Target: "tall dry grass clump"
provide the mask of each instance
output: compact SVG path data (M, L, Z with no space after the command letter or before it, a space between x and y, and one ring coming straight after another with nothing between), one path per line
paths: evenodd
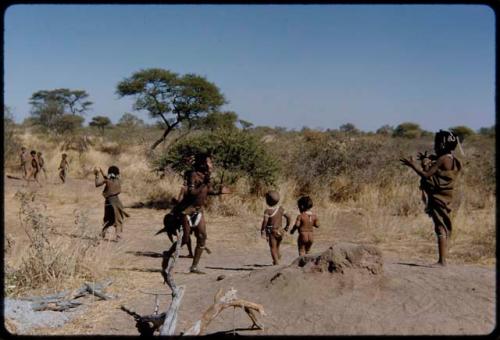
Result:
M77 210L73 211L75 218L70 232L65 234L58 232L58 228L45 212L45 207L41 204L37 203L36 194L32 192L17 191L16 197L20 202L19 218L21 225L29 240L28 245L25 249L18 265L10 268L5 274L6 295L23 295L31 291L57 291L68 288L75 288L85 281L93 281L102 279L108 274L109 266L116 251L105 244L100 244L97 235L98 231L90 228L88 221L88 212Z

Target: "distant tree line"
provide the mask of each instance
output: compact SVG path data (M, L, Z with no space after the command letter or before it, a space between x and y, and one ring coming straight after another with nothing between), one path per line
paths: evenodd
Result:
M263 132L267 129L283 134L288 129L281 127L254 127L252 123L241 119L232 111L221 111L220 109L227 101L217 86L202 76L191 74L180 75L168 70L157 68L151 68L137 71L117 84L116 93L121 97L130 97L134 98L133 110L146 113L151 117L156 119L156 127L163 131L151 145L152 150L165 141L167 137L174 129L215 131L237 127L244 131L250 130ZM37 126L56 135L72 133L83 126L84 117L92 108L93 103L88 99L89 95L85 90L75 90L64 88L49 90L41 90L33 93L29 100L32 108L30 117L25 120L24 124ZM114 126L107 115L95 115L88 124L104 135L106 130L114 127L123 128L140 128L148 126L143 121L131 113L126 112ZM396 126L382 125L374 134L394 137L415 138L432 135L433 132L425 131L417 123L404 122ZM495 126L480 128L477 132L466 126L462 125L448 128L459 137L462 141L475 134L495 136ZM352 123L344 123L337 129L326 129L329 133L350 136L374 133L361 131Z

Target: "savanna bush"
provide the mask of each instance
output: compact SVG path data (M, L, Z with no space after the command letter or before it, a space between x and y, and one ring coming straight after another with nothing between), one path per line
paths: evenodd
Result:
M153 159L152 164L154 168L170 168L179 174L190 169L191 165L185 160L191 156L201 152L208 152L212 153L215 165L214 182L229 184L235 184L240 178L249 178L253 192L258 193L266 187L274 184L279 174L279 163L269 155L261 142L254 136L244 131L233 129L228 131L219 130L215 132L201 132L179 141L164 154L157 158Z

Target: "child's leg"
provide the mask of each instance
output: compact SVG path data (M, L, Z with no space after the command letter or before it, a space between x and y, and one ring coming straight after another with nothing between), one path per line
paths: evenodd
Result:
M273 265L277 265L279 263L278 252L277 240L276 239L271 233L269 236L269 242L270 250L273 261Z
M304 238L302 233L299 233L299 236L297 240L299 256L301 256L305 255L305 247Z
M435 228L438 244L438 256L439 256L437 264L442 265L446 265L447 249L447 238L448 240L446 229L445 227L441 225L437 225Z
M277 252L278 260L282 259L281 258L280 248L280 244L282 240L281 236L279 239L278 237L276 241L277 245Z
M309 254L311 248L313 243L313 237L312 232L308 232L307 234L307 238L305 244L305 253L308 254Z

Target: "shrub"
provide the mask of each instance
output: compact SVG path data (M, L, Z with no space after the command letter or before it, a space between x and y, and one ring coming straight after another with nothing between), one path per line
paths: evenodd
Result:
M166 154L153 161L154 168L164 168L169 167L180 174L191 167L184 159L201 152L211 152L213 155L215 166L214 178L216 182L221 183L233 184L243 177L247 177L252 183L253 192L258 192L266 186L273 185L276 181L279 169L278 163L268 155L262 144L253 136L247 132L236 130L227 131L221 130L214 132L203 132L181 141L174 145Z
M422 131L419 125L415 123L410 122L406 122L398 125L395 129L393 133L393 136L398 137L403 137L412 139L420 137L422 135Z
M457 126L455 127L451 127L449 130L454 134L459 137L461 143L467 137L475 134L473 130L466 126Z

